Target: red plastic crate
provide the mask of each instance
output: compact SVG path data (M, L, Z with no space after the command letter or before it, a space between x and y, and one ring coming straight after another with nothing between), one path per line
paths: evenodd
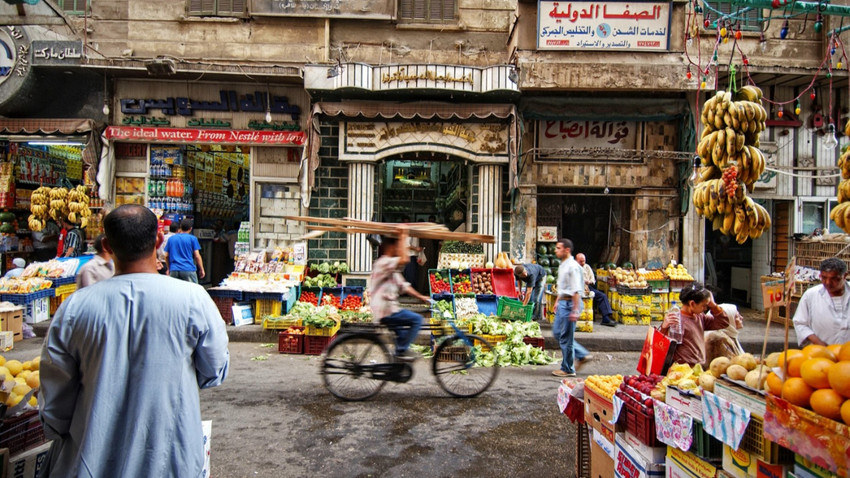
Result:
M232 307L235 300L231 297L212 297L225 323L229 325L232 324Z
M523 337L523 342L539 348L544 348L545 343L545 339L542 337L529 337L525 336L527 337Z
M654 410L649 408L642 404L637 402L633 397L627 396L618 390L618 396L623 399L624 406L620 413L625 415L625 422L626 430L648 446L653 447L664 445L657 439L655 425Z
M278 346L279 353L296 354L304 354L304 343L305 342L303 333L297 334L289 333L285 331L281 331L279 334L279 348ZM303 332L303 327L290 326L290 330L296 328Z
M518 296L515 277L513 268L504 269L494 268L492 271L492 281L495 295L504 297L517 298Z
M304 349L303 353L306 355L321 355L325 349L335 337L335 336L304 336Z
M39 417L37 410L31 410L14 417L4 419L0 425L0 448L8 448L11 456L42 444L45 440L43 426Z

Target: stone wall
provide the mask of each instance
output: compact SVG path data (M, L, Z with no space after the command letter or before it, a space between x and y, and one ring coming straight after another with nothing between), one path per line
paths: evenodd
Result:
M319 153L321 160L320 165L316 172L316 189L312 192L308 215L315 217L330 218L342 218L348 215L348 166L338 161L338 124L327 122L321 125L321 146ZM338 260L342 261L346 260L346 254L347 234L328 232L319 238L308 240L308 261Z

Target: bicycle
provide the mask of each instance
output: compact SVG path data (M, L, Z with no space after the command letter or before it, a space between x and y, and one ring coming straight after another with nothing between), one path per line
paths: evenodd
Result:
M392 336L386 326L379 324L361 324L349 328L336 337L328 347L323 362L321 372L325 386L332 395L346 401L360 401L373 397L389 382L405 383L412 378L413 371L411 363L395 360L385 344ZM488 389L496 379L498 372L497 364L491 367L476 366L476 361L480 353L475 344L480 342L480 350L492 350L491 345L484 338L468 334L458 328L450 316L446 320L453 330L452 334L440 341L435 350L431 367L432 372L441 388L452 396L463 398L475 397Z

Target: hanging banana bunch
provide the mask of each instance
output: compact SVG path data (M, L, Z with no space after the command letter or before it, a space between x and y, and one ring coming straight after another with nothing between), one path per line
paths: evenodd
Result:
M86 228L91 212L89 208L89 198L85 186L80 185L75 188L69 190L67 196L67 207L68 211L67 216L69 221L75 224L79 222L81 228Z
M31 214L28 218L28 223L29 229L35 232L43 230L49 217L49 195L51 188L41 186L31 193L31 201L30 210Z
M762 91L754 86L748 85L741 88L734 96L728 91L719 91L705 102L701 117L704 127L696 151L702 160L702 165L693 194L693 203L697 214L712 221L713 229L718 230L725 235L734 235L738 243L743 243L748 239L758 238L771 224L768 212L746 195L753 191L755 183L764 171L766 164L766 158L759 148L759 135L765 128L766 112L761 104Z
M839 183L837 196L838 204L830 212L830 219L846 232L850 233L850 149L846 144L842 149L842 153L838 160L838 166L841 172L842 179ZM850 134L850 119L845 126L845 135Z

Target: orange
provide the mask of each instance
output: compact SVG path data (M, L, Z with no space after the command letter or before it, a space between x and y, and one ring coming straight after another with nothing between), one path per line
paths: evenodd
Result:
M804 382L811 387L818 389L826 389L830 387L828 377L828 369L836 363L831 360L826 358L819 357L807 359L801 364L800 375Z
M831 388L846 398L850 398L850 361L841 361L831 366L828 372L828 380Z
M827 388L814 391L810 398L810 402L812 410L821 415L827 418L838 421L842 421L841 412L842 403L846 400L842 396L833 390Z
M801 355L793 358L788 363L788 369L787 369L789 377L801 377L801 370L802 364L809 359L805 356Z
M845 400L845 401L842 405L840 411L842 419L843 420L845 424L850 425L850 398L849 400Z
M850 340L842 345L840 350L838 354L838 361L846 361L850 360Z
M815 344L811 344L803 348L804 354L811 358L816 358L820 357L827 358L835 362L837 358L834 353L825 346Z
M827 346L827 347L835 356L837 361L837 359L838 355L839 357L840 350L842 346L841 344L832 344Z
M781 352L778 358L777 362L777 366L781 368L784 367L785 360L787 355L788 362L795 357L799 357L804 355L802 351L798 349L789 349L784 352Z
M781 397L791 403L800 407L809 408L810 404L810 398L814 391L811 387L809 387L800 377L791 377L784 382L782 389Z
M768 390L772 395L779 396L781 395L781 393L783 382L781 378L774 372L770 372L766 379L766 385Z

